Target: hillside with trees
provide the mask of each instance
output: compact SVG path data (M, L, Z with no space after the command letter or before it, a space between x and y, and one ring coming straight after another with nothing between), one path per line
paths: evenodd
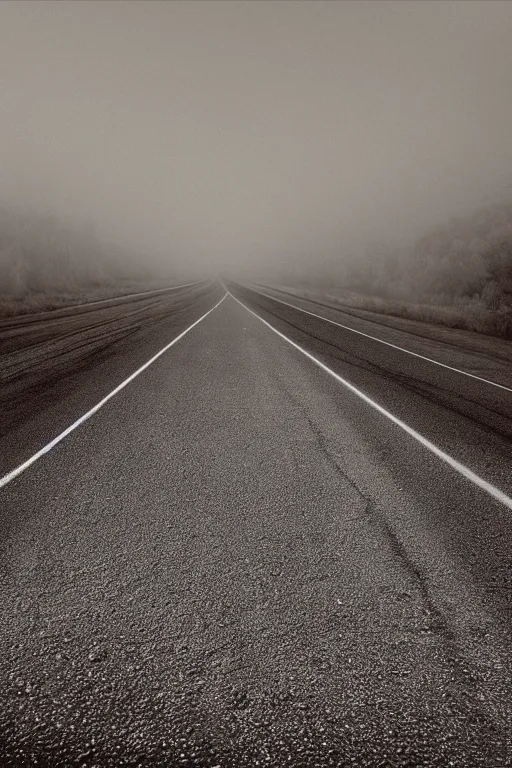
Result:
M147 258L135 251L101 240L90 223L79 226L66 225L52 217L16 212L0 206L0 314L12 314L40 309L46 309L91 298L99 298L124 292L132 287L152 284L160 275L150 269Z
M294 283L320 287L331 292L336 289L351 304L384 312L440 322L449 325L512 338L512 204L499 204L478 211L473 215L453 219L406 247L400 249L382 245L375 245L364 252L328 260L318 275L318 263L300 267L289 274Z

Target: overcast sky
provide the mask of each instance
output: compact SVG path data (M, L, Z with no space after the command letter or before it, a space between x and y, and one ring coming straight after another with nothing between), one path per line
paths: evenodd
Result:
M500 191L512 179L512 2L383 2L296 2L292 1L223 2L0 2L0 197L74 217L95 219L99 229L152 250L227 262L294 251L311 252L343 247L353 239L404 238L472 207Z

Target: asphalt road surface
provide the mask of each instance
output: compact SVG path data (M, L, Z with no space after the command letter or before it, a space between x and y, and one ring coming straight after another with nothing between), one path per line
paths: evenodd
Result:
M0 766L218 766L486 766L512 765L512 569L512 379L507 342L451 342L422 335L352 316L349 323L366 337L305 313L304 307L347 325L347 314L278 295L303 309L286 306L247 287L227 284L232 294L224 299L221 285L201 284L164 295L46 316L17 329L0 326L0 351L6 374L2 395L0 453L4 477L67 428L199 318L199 322L90 417L1 489L1 546Z

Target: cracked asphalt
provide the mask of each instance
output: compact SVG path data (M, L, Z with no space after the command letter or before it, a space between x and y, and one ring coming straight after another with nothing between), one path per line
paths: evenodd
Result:
M0 765L54 767L181 766L213 768L256 766L450 766L495 768L512 764L511 513L326 374L228 296L215 311L46 456L1 490L1 545ZM448 453L511 496L512 394L413 358L262 298L246 287L232 285L233 294L280 330ZM71 350L43 376L20 374L6 401L0 447L5 472L76 418L221 298L220 287L202 286L171 300L160 297L141 309L134 332L76 364ZM111 318L118 331L126 313Z

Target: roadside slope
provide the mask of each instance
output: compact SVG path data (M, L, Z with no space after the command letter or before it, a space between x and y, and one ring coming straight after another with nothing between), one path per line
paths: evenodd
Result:
M507 340L475 332L452 328L434 323L410 319L352 307L343 304L342 300L324 293L284 286L277 286L262 284L254 284L255 289L272 295L281 300L294 303L298 306L319 314L390 342L401 344L415 352L429 356L451 365L457 365L476 374L489 377L512 388L512 342Z
M60 310L39 315L0 322L0 475L39 448L86 411L220 299L223 294L219 286L203 283L149 295L140 295Z

